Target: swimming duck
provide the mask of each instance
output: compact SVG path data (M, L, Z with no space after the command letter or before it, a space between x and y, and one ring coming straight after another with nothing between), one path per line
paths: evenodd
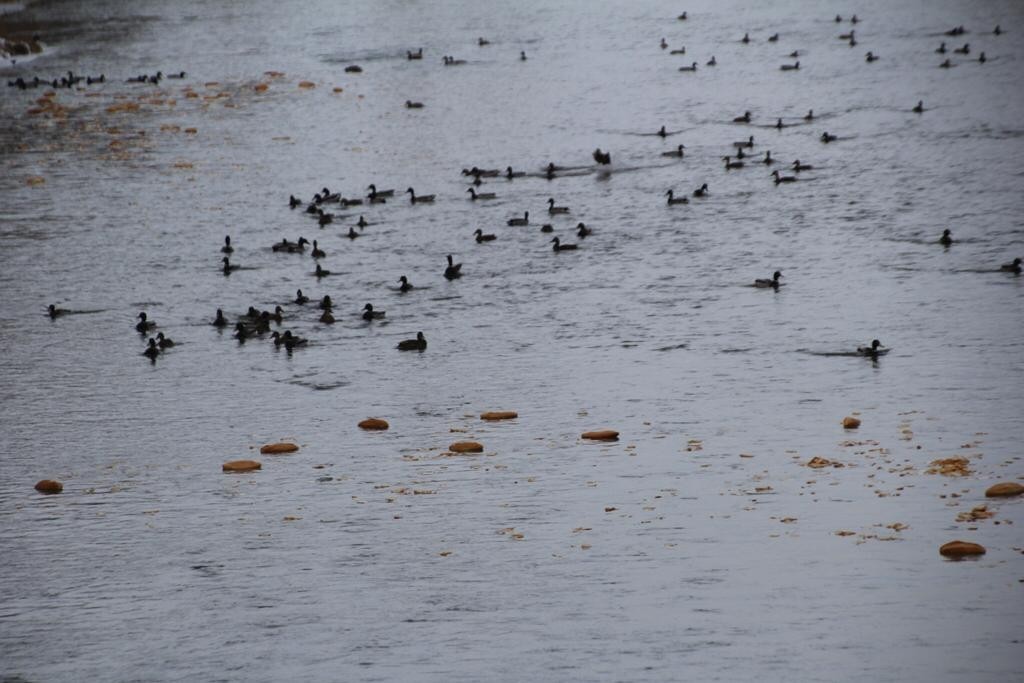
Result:
M415 287L410 283L405 275L404 275L399 278L400 285L399 288L399 292L404 293L409 291Z
M417 196L414 191L410 186L406 191L410 196L412 204L423 203L430 203L434 202L435 196L434 194Z
M668 134L664 125L662 125L656 134L661 137L665 138Z
M230 236L225 236L225 244L221 248L220 252L227 254L233 253L234 249L231 245L231 240Z
M735 148L752 148L754 145L754 135L750 135L747 141L732 142Z
M851 23L855 24L859 22L859 20L856 14L854 14L851 18Z
M308 341L307 339L293 335L290 330L286 330L282 336L283 341L286 351L290 352L294 349L298 347L307 345Z
M403 351L413 351L411 350L424 351L427 347L427 342L422 332L418 332L416 339L400 341L396 348Z
M767 42L778 42L779 37L779 33L775 33L767 39Z
M169 338L165 337L163 332L158 332L156 338L158 346L161 350L175 346L175 342Z
M155 339L150 338L147 347L142 354L154 362L160 353L160 349L157 347L157 343Z
M956 48L953 52L957 54L961 54L966 55L970 53L969 47L969 43L965 43L961 48Z
M669 189L666 193L667 199L667 205L671 206L679 204L688 204L689 202L687 197L675 197L673 189Z
M520 54L520 60L522 61L526 61L527 59L526 54L525 56L525 51L521 51Z
M484 234L481 229L477 229L474 233L477 243L481 243L490 241L494 241L496 239L496 235L492 234Z
M333 222L334 216L333 214L323 212L322 210L318 210L318 223L321 228Z
M857 347L857 353L859 354L873 359L885 354L890 350L882 347L880 341L874 338L871 343L870 347Z
M680 158L684 158L684 152L685 146L681 144L674 150L670 151L661 153L661 156L665 157Z
M670 53L671 55L685 54L686 52L685 46L680 47L682 48L671 50Z
M318 321L323 324L332 324L336 321L330 310L324 310Z
M800 159L793 161L793 168L794 172L799 172L807 170L811 170L814 168L813 165L805 164L801 164Z
M226 256L222 258L223 267L222 265L222 271L225 276L229 275L236 270L237 270L241 267L230 263L229 258Z
M745 164L741 161L731 161L729 156L723 157L725 164L725 169L727 170L743 168Z
M384 311L374 311L372 304L368 303L364 307L362 317L365 321L370 321L384 318L386 314Z
M217 308L215 319L210 325L214 326L218 328L223 328L229 324L225 318L222 309Z
M837 140L837 136L829 134L828 132L824 132L820 138L821 142L826 143L826 144Z
M350 226L348 233L344 235L350 239L355 239L361 236L358 232L356 232L354 228Z
M750 42L749 34L747 33L746 32L740 42L746 44Z
M460 59L456 59L450 56L445 56L443 63L447 66L464 65L467 63L466 60Z
M528 211L526 211L523 218L512 218L507 220L507 226L524 226L529 224L529 215Z
M679 20L683 21L687 20L687 13L688 12L684 11L676 18Z
M866 58L865 58L867 63L871 63L876 60L880 58L872 54L874 53L870 51L866 54Z
M967 31L965 29L962 25L953 28L945 33L945 35L950 36L958 36L963 34Z
M984 51L982 51L979 56L978 61L980 63L984 63L987 61L986 56Z
M780 70L785 71L795 70L799 70L800 64L801 62L797 61L793 64L784 64L780 66Z
M710 60L705 64L708 66L716 66L717 62L715 56L713 55Z
M363 205L364 201L360 198L341 198L339 201L342 206L346 208L353 206L358 206Z
M301 201L293 195L290 195L289 200L289 208L294 209L301 205Z
M545 176L549 181L555 177L555 172L558 168L550 161L545 170Z
M496 198L496 193L477 193L474 188L471 187L466 190L471 194L471 200L492 200Z
M939 48L938 48L934 51L939 54L945 54L947 50L946 48L946 44L945 42L941 42Z
M462 275L461 271L462 263L454 264L452 255L448 254L447 257L447 262L448 264L444 272L444 277L449 280L457 279Z
M247 328L243 322L238 321L235 326L235 332L233 336L241 343L244 343L246 339L252 336L252 332Z
M808 113L802 118L806 121L810 121L814 119L814 117L813 110L809 110Z
M954 66L948 58L938 66L941 68L951 68Z
M856 40L851 36L848 43L850 47L854 47L858 44Z
M611 163L611 157L610 152L604 152L598 147L593 153L593 157L595 161L599 164L603 165L607 165Z
M693 192L693 197L704 198L708 196L708 186L705 182L704 184Z
M277 347L281 346L284 342L284 338L279 331L274 330L271 335L273 343Z
M338 202L341 200L340 192L331 193L327 187L324 187L321 192L316 195L314 199L317 203L329 202L333 203ZM319 201L315 200L319 196Z
M420 109L424 107L424 104L421 102L417 102L406 100L405 104L406 108L411 109Z
M378 190L374 184L370 184L367 188L370 192L370 197L390 197L394 196L395 189L382 190Z
M781 277L781 272L775 270L772 279L755 279L754 286L758 288L773 288L777 290L780 286L779 278Z
M331 275L331 271L323 269L319 263L317 263L316 268L314 273L315 277L319 279Z
M738 123L751 123L751 111L747 111L741 116L733 118L733 122Z
M553 249L556 253L562 251L575 250L579 247L575 244L561 244L559 238L556 236L551 240L553 244Z
M842 40L850 40L854 38L855 36L855 32L856 31L852 30L848 33L839 35L838 38Z
M842 17L841 16L837 14L834 21L836 22L834 23L839 23L842 21Z
M771 156L770 150L767 150L764 157L761 162L766 165L772 165L775 161Z
M915 113L923 113L924 109L922 100L919 100L918 104L911 110Z
M1002 265L1000 270L1006 272L1012 272L1019 275L1022 271L1021 263L1022 265L1022 258L1015 258L1012 263Z
M942 234L938 242L945 247L951 246L953 242L953 239L951 235L951 231L949 229L945 229Z
M481 38L478 38L478 45L481 46L485 46L490 45L490 41L483 38L484 37L479 37Z
M662 37L661 40L660 44L660 48L664 50L668 47L668 43L666 41L664 37Z
M293 242L292 244L287 238L282 238L281 242L273 244L271 248L274 253L282 251L288 252L294 250L295 246Z
M556 206L554 198L549 198L548 203L549 204L548 213L552 215L561 214L568 214L571 210L565 206Z
M506 168L505 178L511 179L525 176L525 172L514 172L511 166Z
M332 310L333 303L329 295L324 295L318 305L321 310Z
M783 123L781 118L778 118L775 127L780 130L784 128L785 127Z
M541 228L541 232L546 234L551 233L555 230L551 224L542 224Z
M585 238L593 233L593 230L589 228L581 221L577 226L577 236L582 239Z
M782 176L777 170L772 173L775 184L796 182L797 178L794 176Z
M687 66L679 67L678 71L685 72L697 72L697 62L692 62L691 66Z
M407 60L413 60L422 59L422 48L415 52L407 51Z
M995 29L993 30L993 34L996 35L1001 35L1002 31L1000 25L996 25Z
M62 309L57 308L53 303L48 306L48 314L51 319L55 319L60 316L68 313L69 311Z
M359 221L357 222L357 226L362 229L363 228L367 226L368 224L363 215L360 215Z
M279 326L283 320L283 310L281 306L277 305L272 313L265 310L260 316L266 319L275 321Z
M169 74L168 73L167 78L174 79L182 79L186 77L186 72L184 71L180 71L179 73L175 74Z
M311 254L312 258L317 259L325 257L326 253L318 247L318 243L316 239L313 242L313 248Z
M303 305L311 300L308 296L304 295L301 289L297 289L296 296L294 303L299 305Z

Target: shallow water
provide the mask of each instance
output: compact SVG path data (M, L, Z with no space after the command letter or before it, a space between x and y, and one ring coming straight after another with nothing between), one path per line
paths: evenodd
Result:
M1021 502L990 503L995 519L956 523L993 482L1021 477L1022 278L998 269L1024 252L1021 6L1013 2L867 3L855 8L794 1L757 8L740 3L525 3L40 3L4 17L5 27L42 31L48 53L1 76L106 73L108 83L56 94L67 119L27 114L45 90L0 89L0 251L3 449L0 453L0 675L35 680L750 680L1005 680L1020 666ZM207 324L218 306L230 317L278 304L309 346L290 355L261 339L239 344ZM352 198L370 184L438 196L433 206L396 200L347 210L324 229L285 200L327 187ZM303 446L294 456L261 456L261 473L224 476L219 465L283 438ZM469 202L462 167L524 169L530 177L484 182L497 200ZM178 344L150 365L133 324L142 309ZM271 252L275 241L317 238L332 276L316 282L312 258ZM759 159L766 148L780 161L814 164L797 183L776 186ZM953 538L981 542L989 552L977 562L944 562L936 548ZM974 474L961 480L924 473L932 459L968 455ZM316 307L289 304L298 289L335 300L336 325L319 325ZM757 143L745 169L725 172L720 158L752 133ZM878 361L840 355L876 337L893 350ZM484 456L443 456L448 444L466 437L484 442ZM946 71L934 51L940 41L973 48ZM602 426L622 431L617 444L586 444L578 434ZM189 75L154 86L122 81L157 69ZM686 195L706 181L711 196L669 208L664 191ZM426 353L400 353L393 347L422 329L430 343ZM831 17L858 11L857 48L835 38L852 27ZM231 234L238 273L220 274L223 237ZM476 415L493 408L518 410L515 422L484 424ZM371 414L391 421L389 432L364 434L354 424ZM64 481L62 496L40 497L31 487L42 477ZM580 250L554 254L542 222ZM748 286L778 269L785 275L779 292ZM442 278L447 253L463 264L461 280ZM806 469L815 454L847 464L843 469ZM550 181L540 176L548 161L576 170ZM369 325L358 315L367 301L388 315ZM371 223L357 240L343 237L362 213ZM569 216L546 216L547 198L572 208ZM595 169L590 153L610 149L613 165ZM864 425L844 433L841 418L858 410ZM935 242L947 226L958 241L948 250ZM403 296L394 291L403 273L418 287ZM499 237L485 246L472 241L476 227ZM82 312L49 320L47 304ZM595 231L582 242L572 234L579 220ZM799 48L800 71L778 69ZM972 32L956 39L941 34L961 23ZM504 225L529 210L529 227ZM684 160L660 155L685 143ZM687 55L659 50L661 37ZM444 68L443 54L469 62ZM136 101L138 112L106 111ZM749 109L753 124L731 123Z

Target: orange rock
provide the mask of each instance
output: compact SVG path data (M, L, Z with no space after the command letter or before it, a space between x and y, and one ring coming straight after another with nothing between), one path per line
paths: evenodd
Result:
M518 418L518 413L514 411L491 411L482 413L480 416L481 420L494 421L512 419Z
M986 497L1007 497L1016 496L1024 493L1024 486L1015 482L1002 482L994 485L988 488L985 493Z
M927 474L939 474L947 476L967 476L971 474L968 458L963 457L953 457L944 459L938 459L931 462L929 467L926 471Z
M986 554L986 550L983 546L973 543L956 540L940 546L939 552L942 556L957 558Z
M619 432L614 430L607 429L605 430L600 430L585 432L581 435L582 439L612 441L617 440L619 436Z
M383 419L375 418L368 418L358 423L358 427L367 430L387 430L389 427L389 423Z
M299 88L308 89L315 88L316 86L314 82L308 81L301 81L298 85Z
M453 442L449 447L449 451L457 453L477 453L481 452L485 449L482 444L478 442L468 441Z
M822 468L832 466L832 462L826 459L819 456L814 456L807 464L807 466L813 468Z
M257 470L261 469L261 462L250 460L237 460L235 461L230 461L223 464L222 469L225 472L241 472Z
M861 420L855 417L849 416L843 418L842 425L844 429L854 429L858 428L861 424Z
M299 447L295 444L287 442L282 442L280 443L268 444L263 446L260 450L261 454L275 454L290 453L299 450Z
M62 492L63 486L61 482L54 480L41 480L35 484L35 490L44 494L58 494Z

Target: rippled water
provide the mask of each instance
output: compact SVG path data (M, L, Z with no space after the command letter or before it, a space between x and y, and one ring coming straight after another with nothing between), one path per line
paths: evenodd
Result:
M1020 666L1021 502L988 503L996 518L957 524L993 481L1021 478L1022 278L998 269L1024 252L1021 4L1013 2L810 3L512 3L44 2L0 18L0 34L41 32L47 53L0 75L106 74L109 82L56 94L65 116L29 112L46 90L0 89L0 274L3 449L0 453L0 675L22 680L1006 680ZM286 202L327 186L352 198L370 184L438 196L433 206L397 200L345 210L325 229ZM290 355L261 339L241 345L208 324L218 306L233 320L250 306L274 308L310 345ZM797 183L776 186L761 163L727 173L720 158L753 133L754 155L813 164ZM280 438L303 446L294 456L263 456L261 473L224 476L219 466ZM469 202L462 167L524 169L529 177L485 181L497 200ZM142 309L178 344L150 365L133 324ZM271 252L275 241L317 238L332 276L317 282L312 258ZM954 538L981 542L989 552L978 562L944 562L936 548ZM960 481L924 473L932 459L968 455L975 473ZM335 300L335 326L318 324L319 310L289 303L298 289ZM840 354L877 337L893 351L876 362ZM444 456L448 443L468 437L485 443L484 456ZM584 444L578 434L602 426L622 431L616 444ZM219 248L230 234L241 271L222 276ZM158 69L188 75L153 86L122 81ZM687 195L706 182L710 197L668 208L664 191ZM354 424L370 414L390 420L389 432L363 433ZM422 355L393 348L421 329L430 345ZM45 498L31 489L40 478L61 479L65 493ZM835 37L853 27L832 17L858 11L855 48ZM972 45L947 71L935 47ZM481 423L481 410L517 409L515 422ZM778 292L748 286L779 269L786 284ZM554 254L541 222L579 250ZM802 465L817 454L848 466L812 471ZM442 278L447 253L463 264L461 280ZM359 315L367 301L388 316L369 325ZM840 418L858 410L864 426L844 433ZM362 213L370 223L355 241L343 237ZM541 170L550 162L575 169L548 181ZM547 198L572 208L569 216L546 216ZM612 152L611 167L594 167L594 147ZM394 291L403 273L418 287L404 296ZM498 234L488 245L473 242L475 228ZM582 242L572 234L580 220L595 231ZM47 304L77 311L51 322ZM957 239L949 250L936 244L944 227ZM962 23L971 33L950 39L943 32ZM779 71L797 49L800 70ZM529 227L504 225L529 210ZM660 155L685 143L684 160ZM444 68L443 54L468 63ZM731 123L749 109L753 124ZM137 112L107 111L131 101Z

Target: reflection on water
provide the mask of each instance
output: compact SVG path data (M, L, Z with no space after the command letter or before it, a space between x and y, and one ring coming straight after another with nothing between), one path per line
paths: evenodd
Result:
M683 665L701 679L864 680L1006 680L1022 620L1011 599L1019 505L982 500L988 484L1020 477L1021 277L999 269L1024 249L1020 182L1019 7L1013 3L858 7L857 47L836 39L850 10L794 1L757 8L705 3L684 8L601 3L220 5L43 1L5 18L5 30L40 32L49 51L29 64L0 69L7 79L105 73L105 82L61 90L4 88L0 97L0 209L2 410L0 675L34 680L211 679L481 680L672 680ZM232 325L249 310L281 305L283 320L268 327L310 339L292 354L257 335L239 344ZM335 218L323 226L304 206L324 186L348 199L364 197L369 183L397 192L383 203L320 206ZM141 310L176 344L150 365L135 326ZM936 547L955 538L980 542L990 550L979 562L944 563ZM969 456L973 475L959 480L923 473L932 459ZM272 244L316 239L330 277L317 279L311 253L274 252ZM972 43L956 69L938 69L940 40ZM488 202L469 199L470 167L525 173L480 179ZM579 433L607 426L622 432L618 443L585 444ZM302 446L295 455L257 456L253 448L289 439ZM221 463L254 456L261 472L224 476ZM753 134L743 168L726 170L721 158ZM955 516L987 501L997 517L963 525ZM424 353L398 353L395 345L422 330L430 344ZM450 442L480 440L483 455L446 456ZM38 496L31 484L45 477L64 482L61 496ZM392 423L388 432L360 432L355 423L372 414ZM892 352L875 360L855 352L876 337ZM481 410L516 409L512 422L480 422ZM187 78L125 84L124 80L159 70ZM809 166L794 183L773 183L797 161ZM332 297L334 324L320 322L322 296ZM237 272L221 274L225 234ZM786 287L751 287L780 269ZM444 278L447 254L462 266L460 279ZM839 425L853 411L864 421L855 433ZM972 32L961 39L942 35L962 23ZM413 205L405 187L437 200ZM843 467L806 468L815 455ZM799 72L779 71L798 49ZM593 162L595 147L611 154L610 165ZM579 249L554 253L552 236ZM78 314L47 317L49 303ZM367 302L387 317L364 321ZM210 325L221 307L232 327ZM690 202L666 206L667 189Z

